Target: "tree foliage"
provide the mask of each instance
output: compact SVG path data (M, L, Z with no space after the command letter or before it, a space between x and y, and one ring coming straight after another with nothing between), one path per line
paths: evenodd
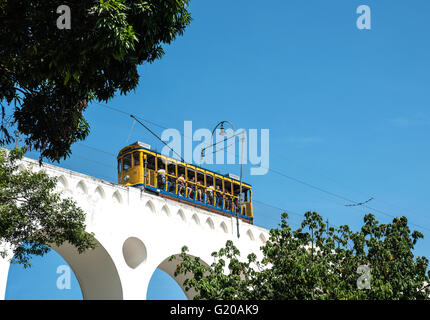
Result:
M118 90L121 94L126 94L135 89L139 81L138 66L144 63L150 63L162 57L164 53L162 45L171 43L178 35L182 35L191 18L187 8L189 0L37 0L33 1L21 0L0 0L0 101L1 105L0 144L10 143L13 139L9 130L11 123L16 123L19 131L26 136L26 145L41 151L41 157L56 161L69 156L71 144L86 137L89 133L89 126L82 114L91 100L108 102ZM71 29L57 29L57 20L60 16L56 9L61 5L68 5L71 10Z
M57 183L56 178L52 178L42 171L36 172L29 170L18 170L17 161L21 159L25 150L17 148L8 152L0 148L0 245L6 246L0 249L0 255L5 257L9 250L13 251L14 255L12 262L23 264L26 267L31 265L31 255L45 255L50 249L49 245L55 244L59 246L66 241L77 248L78 252L81 253L88 249L95 248L96 244L94 236L85 231L85 214L71 198L63 199L55 190Z
M240 252L230 240L225 247L212 254L216 261L210 266L203 265L198 258L189 257L187 247L183 247L182 252L179 256L181 262L177 267L175 276L182 274L187 276L184 285L187 290L194 289L197 293L194 299L219 299L226 300L245 299L269 299L273 300L296 299L306 300L333 299L429 299L430 295L428 264L428 259L424 257L414 257L413 251L416 243L423 235L416 231L410 232L406 217L396 218L389 224L380 224L371 213L364 217L364 224L359 232L354 232L346 225L338 228L328 227L316 212L307 212L300 228L293 231L287 223L288 214L283 214L280 226L270 231L270 238L261 249L261 259L257 259L257 254L250 254L244 262L240 256ZM366 275L357 271L359 266L369 266L370 278L366 280ZM369 286L361 286L363 280L368 281Z

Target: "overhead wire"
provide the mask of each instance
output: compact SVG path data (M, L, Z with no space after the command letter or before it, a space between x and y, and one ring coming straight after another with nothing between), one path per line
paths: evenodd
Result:
M399 209L403 211L409 211L410 214L410 208L406 209L398 205L393 205L393 204L386 201L384 199L378 198L377 201L383 202L385 204L391 207L397 207L397 209ZM326 179L333 181L334 183L342 185L345 188L352 189L348 186L346 186L343 182L339 182L338 180L326 175L327 174L321 174L319 171L318 174L319 174ZM289 161L289 159L283 155L280 154L276 152L273 152L274 155L285 160ZM359 190L354 189L354 192L358 193L364 196L364 197L368 197L369 195L368 193L364 193ZM363 203L363 202L359 202L355 204L344 205L350 207L359 206L357 205L362 205ZM364 203L370 202L369 201L370 199L374 200L376 200L372 196L369 200L365 201ZM305 166L303 167L307 170L313 170L310 168ZM423 218L429 221L430 221L430 218L424 216ZM416 212L414 215L417 216Z

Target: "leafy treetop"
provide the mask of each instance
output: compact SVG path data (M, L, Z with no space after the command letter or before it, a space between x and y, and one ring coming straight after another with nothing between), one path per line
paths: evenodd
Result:
M191 18L187 8L189 0L37 0L33 1L21 0L0 0L0 101L1 105L0 144L10 143L13 139L10 130L11 124L16 123L19 131L26 136L25 141L28 146L41 151L41 157L57 161L70 155L70 147L74 142L84 139L89 133L89 126L82 114L90 101L95 100L108 102L118 90L122 94L126 94L135 89L139 82L138 65L152 62L162 57L164 53L162 45L171 43L178 35L182 35ZM60 15L56 11L60 5L68 5L71 10L71 29L57 29L57 20Z
M288 214L283 214L280 226L270 231L270 238L261 249L262 260L258 260L256 254L250 254L244 262L241 258L239 250L235 247L232 241L228 241L225 247L212 254L216 261L209 267L201 262L199 258L192 258L187 254L188 248L184 246L179 257L181 263L177 265L175 276L185 275L184 285L186 290L194 289L197 293L194 299L219 299L224 300L245 299L272 299L276 300L293 299L417 299L430 299L430 272L426 272L428 265L428 259L424 257L414 257L413 250L416 243L423 235L416 231L411 233L405 217L395 218L391 224L380 224L371 213L364 217L364 224L359 232L354 232L346 225L338 228L328 227L316 212L307 212L300 228L293 231L287 223ZM357 272L359 266L369 266L370 278L366 280L366 275ZM362 280L368 281L369 286L359 286ZM177 257L172 255L171 260Z
M23 170L18 170L18 162L22 157L25 151L24 149L15 149L8 152L4 149L0 149L0 256L5 257L11 249L14 255L12 262L22 264L26 267L30 266L32 254L42 256L48 252L52 244L59 246L67 241L81 253L88 249L95 248L97 243L93 234L85 232L85 214L71 198L64 198L56 191L57 179L49 177L44 171L33 172L29 169Z

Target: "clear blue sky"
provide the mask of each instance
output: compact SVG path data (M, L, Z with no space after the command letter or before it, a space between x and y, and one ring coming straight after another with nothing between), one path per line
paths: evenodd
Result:
M213 128L220 120L229 120L238 128L270 129L270 168L325 190L359 202L374 198L368 205L379 210L374 213L380 221L389 222L392 216L405 215L426 238L417 245L416 254L430 257L430 204L429 200L430 161L429 138L430 120L429 101L430 41L427 36L430 29L430 2L425 0L406 1L370 0L335 0L329 1L311 0L267 1L241 0L198 1L192 0L190 9L194 20L183 36L166 48L164 59L140 68L141 80L138 89L127 96L117 96L108 105L142 117L166 127L183 131L184 120L192 120L194 128ZM127 142L146 141L161 150L161 145L137 124L131 132L132 120L128 117L94 104L85 112L92 129L88 140L74 146L71 159L61 162L61 166L107 180L116 181L115 155ZM371 210L361 207L345 207L348 202L272 172L264 176L250 176L248 165L245 169L245 180L253 185L255 199L300 214L311 209L317 211L337 226L347 224L356 229L361 225L363 216ZM78 285L74 282L71 290L62 291L56 290L57 266L65 263L54 252L45 258L36 260L35 268L30 271L13 266L6 298L22 299L27 298L81 298ZM172 280L157 270L147 297L158 299L183 297ZM255 203L255 224L268 228L276 226L281 211ZM369 5L372 11L372 30L357 30L357 8L361 4ZM239 165L229 167L228 171L239 174ZM301 221L299 216L291 215L292 224ZM93 150L87 146L105 150L108 154ZM160 134L163 129L149 125L155 131Z

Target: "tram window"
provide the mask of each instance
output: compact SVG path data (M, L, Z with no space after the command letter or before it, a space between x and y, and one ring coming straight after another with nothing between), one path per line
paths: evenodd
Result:
M202 172L198 171L197 174L197 181L200 185L204 185L204 174Z
M238 183L233 183L233 195L235 196L239 196L240 194L240 184Z
M177 167L178 172L178 176L177 183L178 184L177 189L177 194L181 196L185 196L186 189L185 176L185 168L183 165L179 165L179 163Z
M248 198L248 193L249 189L244 189L243 192L243 200L244 202L248 202L249 201Z
M155 156L150 154L147 154L147 165L146 163L147 168L151 170L155 170Z
M167 184L168 182L167 190L168 192L175 193L176 191L176 176L177 178L176 171L176 164L168 160L167 161Z
M167 171L169 175L176 176L176 164L172 163L168 163L167 169L169 170Z
M211 186L214 187L214 182L213 175L210 174L206 174L206 186L209 187Z
M139 166L140 164L140 152L137 152L133 153L133 166Z
M195 182L195 171L192 169L187 168L187 180L190 182Z
M182 174L183 175L185 179L185 167L181 165L178 165L178 176L179 178Z
M225 188L225 192L229 194L232 194L232 185L231 181L225 180L224 183Z
M223 181L221 178L217 177L215 177L215 187L216 191L215 196L215 206L219 208L223 208L223 195L222 197L223 189Z
M250 198L250 190L248 187L242 186L242 199L244 202L248 202ZM234 192L234 196L240 197L240 184L236 183L233 183Z
M212 174L208 174L207 172L206 177L206 203L210 205L214 205L214 178Z
M232 185L231 181L225 180L224 179L225 194L225 198L224 196L225 201L225 205L224 209L228 211L232 211L233 207L233 198L231 197L232 191Z
M130 154L123 156L123 170L127 170L131 168L131 154Z
M166 160L164 158L158 157L157 158L157 170L166 170Z
M220 192L224 192L223 184L223 180L217 177L216 178L216 189L220 191Z
M196 199L197 200L201 202L204 202L204 173L200 171L197 171L197 176Z
M187 169L187 174L186 178L187 182L187 197L192 198L190 199L195 199L195 170L188 168Z

